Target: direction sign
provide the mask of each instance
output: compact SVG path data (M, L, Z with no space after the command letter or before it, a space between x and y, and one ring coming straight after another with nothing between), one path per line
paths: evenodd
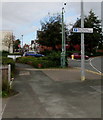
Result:
M93 33L93 28L73 28L73 32L78 33Z

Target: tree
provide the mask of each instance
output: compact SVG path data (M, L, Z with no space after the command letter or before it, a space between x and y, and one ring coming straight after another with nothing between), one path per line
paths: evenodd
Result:
M17 50L19 49L20 41L19 39L18 39L14 41L14 49Z
M44 22L41 22L41 26L42 26L40 31L38 31L37 36L38 40L37 41L39 44L43 46L52 47L53 50L58 50L57 45L58 46L60 46L62 43L62 29L61 20L61 16L59 15L55 16L52 16L49 18L50 19ZM65 30L66 40L67 38L67 29L65 24ZM60 49L59 50L61 50L61 46Z
M12 35L14 34L7 33L4 37L3 42L4 45L8 47L8 51L10 52L10 47L14 46L13 45L13 42L15 38L16 37Z
M85 16L84 21L84 27L87 28L93 28L93 33L92 34L88 33L87 32L84 36L85 46L85 50L88 52L93 52L93 51L98 45L98 44L102 42L102 35L101 22L92 10L91 9L88 16ZM71 41L71 42L73 45L78 44L82 43L79 41L81 41L80 34L81 33L75 34L77 33L73 33L70 35ZM81 19L78 19L73 27L80 27Z

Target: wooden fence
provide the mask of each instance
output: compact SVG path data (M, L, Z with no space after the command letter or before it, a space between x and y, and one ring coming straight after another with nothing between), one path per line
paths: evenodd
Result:
M10 88L12 83L11 78L11 65L10 64L8 65L4 65L0 67L0 70L2 75L1 80L2 78L2 87L3 89L8 88L8 85Z

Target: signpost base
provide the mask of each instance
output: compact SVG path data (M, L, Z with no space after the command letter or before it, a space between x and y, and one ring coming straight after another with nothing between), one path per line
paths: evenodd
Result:
M81 81L85 81L85 76L81 76Z

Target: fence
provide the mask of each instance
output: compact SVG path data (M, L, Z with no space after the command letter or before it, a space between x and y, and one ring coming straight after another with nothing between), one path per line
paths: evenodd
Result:
M2 70L2 88L4 89L8 89L9 86L10 88L12 83L11 78L11 65L10 64L8 65L2 65L4 66L0 67L1 72Z

